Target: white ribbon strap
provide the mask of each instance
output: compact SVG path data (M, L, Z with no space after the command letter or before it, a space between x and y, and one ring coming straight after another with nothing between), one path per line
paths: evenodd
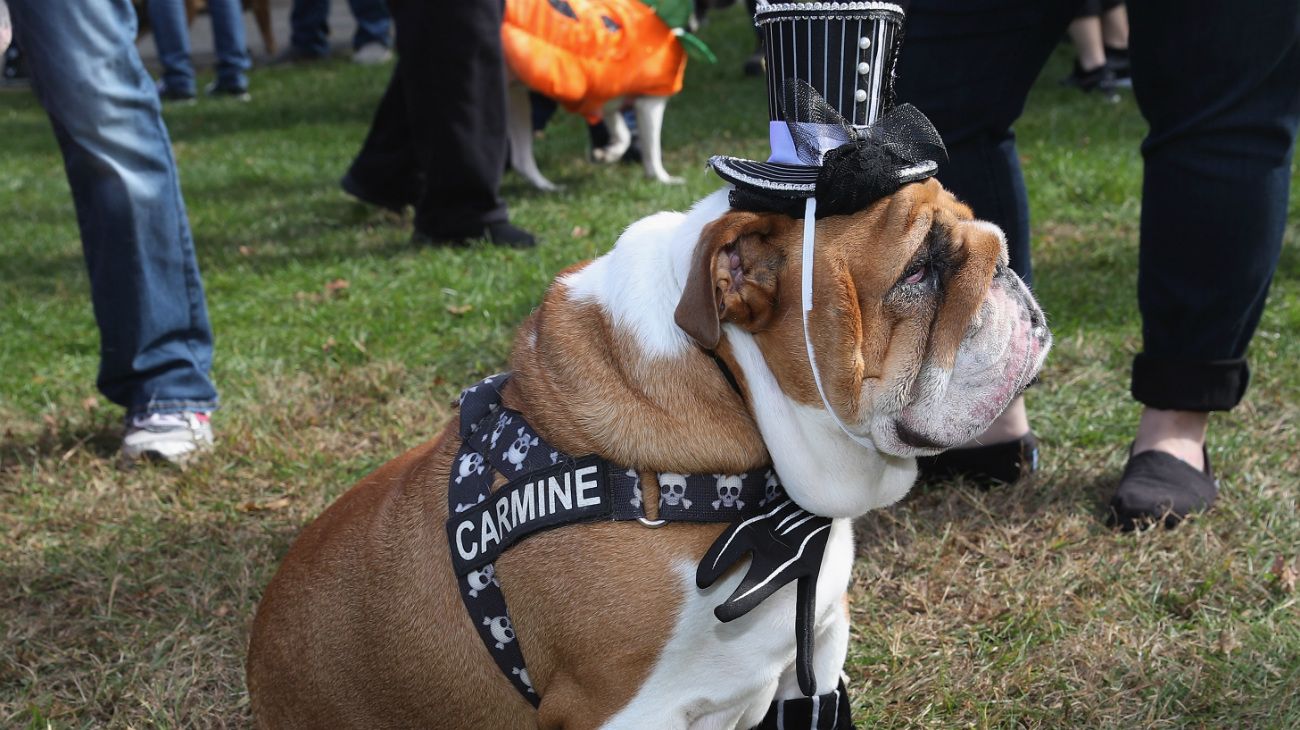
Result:
M868 438L851 432L840 418L828 399L821 379L818 365L809 331L809 314L813 307L813 271L816 212L816 197L808 197L806 202L803 237L801 284L802 292L802 320L807 354L817 389L825 408L842 431L852 440L862 446L875 448Z

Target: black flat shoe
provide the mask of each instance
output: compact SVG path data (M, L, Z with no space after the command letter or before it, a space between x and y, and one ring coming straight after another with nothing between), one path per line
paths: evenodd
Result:
M946 481L961 477L974 482L985 489L999 483L1011 484L1036 471L1038 466L1038 441L1031 431L1019 439L980 447L952 449L934 456L917 458L921 478L928 482Z
M1108 524L1126 531L1161 523L1167 528L1173 528L1189 515L1207 510L1217 499L1218 482L1214 477L1207 451L1203 451L1205 467L1204 471L1199 471L1184 461L1166 452L1152 450L1130 456L1109 507Z
M388 210L401 215L407 206L415 203L415 186L411 185L405 194L391 194L372 189L363 184L348 171L339 181L340 188L349 195L361 202Z
M472 240L484 240L493 245L521 249L534 247L537 243L534 235L507 222L497 222L489 224L482 230L471 233L460 234L456 233L440 233L421 231L417 220L416 229L411 238L412 245L421 246L438 246L461 247L469 245Z
M1084 92L1099 91L1105 94L1112 94L1116 87L1115 72L1108 66L1104 64L1094 69L1085 71L1076 59L1071 74L1060 81L1062 85L1075 87Z

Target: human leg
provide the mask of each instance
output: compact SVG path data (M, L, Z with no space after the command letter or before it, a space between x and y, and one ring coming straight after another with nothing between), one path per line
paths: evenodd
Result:
M147 6L152 33L163 71L159 92L165 99L181 99L192 98L195 94L195 74L191 58L188 24L183 0L150 0Z
M1091 12L1077 16L1070 22L1067 32L1076 51L1078 66L1085 72L1094 70L1106 64L1103 44L1102 27L1099 11L1100 3L1088 3L1098 9Z
M248 83L246 72L251 66L244 29L242 5L238 0L208 0L208 9L212 24L214 41L217 59L215 89L232 93L237 92L241 94L247 91Z
M895 90L898 102L913 103L932 120L947 146L950 161L940 166L938 179L972 208L977 216L1000 226L1006 234L1011 268L1027 283L1032 283L1028 201L1012 126L1022 112L1028 92L1071 17L1071 3L1027 0L1016 5L996 2L963 0L914 0L908 13L907 38L899 58Z
M330 51L328 18L331 0L293 0L290 13L290 46L284 51L283 60L301 60L327 57Z
M1232 409L1243 397L1250 377L1245 352L1257 326L1278 259L1287 212L1291 158L1300 112L1300 9L1293 4L1269 4L1244 14L1220 3L1143 0L1129 4L1135 96L1151 130L1143 143L1144 175L1138 282L1139 307L1143 320L1143 351L1134 359L1132 395L1145 406L1135 441L1133 462L1151 452L1168 453L1187 465L1183 472L1173 463L1162 480L1124 478L1111 505L1123 526L1172 512L1171 525L1187 513L1208 507L1213 498L1187 499L1198 474L1204 474L1203 448L1209 411Z
M1108 59L1116 51L1123 51L1126 59L1129 42L1129 25L1127 11L1125 3L1119 0L1110 0L1109 4L1103 8L1101 17L1103 42Z
M1128 47L1129 43L1129 26L1126 6L1123 0L1101 0L1101 23L1103 47L1107 66L1113 76L1115 88L1131 88L1132 82Z
M210 379L212 339L204 295L168 135L162 119L156 91L135 50L136 17L129 0L103 0L91 4L67 0L9 0L31 66L35 89L50 117L61 149L80 228L95 315L101 334L101 362L97 386L108 399L127 408L128 416L156 413L205 412L217 407L217 394Z
M415 227L418 238L436 241L457 241L484 236L508 245L531 245L531 237L517 237L508 226L507 208L498 191L506 160L506 82L500 35L502 6L494 0L479 0L438 7L416 0L396 0L392 5L400 60L394 73L401 76L415 156L426 179L416 208Z
M362 148L354 159L341 181L344 190L361 201L398 212L417 202L423 187L423 176L416 160L402 79L403 75L402 60L398 59L388 86L378 106Z
M351 9L357 25L353 38L353 49L358 50L369 44L376 43L388 48L391 44L391 19L387 6L383 0L349 0Z
M932 119L948 147L949 161L941 166L937 178L972 208L978 217L998 224L1006 234L1011 268L1027 283L1032 283L1029 231L1029 206L1012 125L1022 112L1029 89L1074 13L1070 3L1028 0L1017 5L963 0L915 0L909 12L906 38L898 65L896 91L899 102L911 102ZM1028 436L1030 427L1023 399L1018 397L990 428L959 451L1014 443ZM1032 469L1036 451L1025 456L1022 449L997 448L989 457L1009 464L989 466L1000 477ZM925 472L938 476L952 472L953 459L964 461L969 454L956 453L923 460Z
M1071 73L1061 81L1064 85L1073 86L1085 92L1098 91L1111 100L1117 100L1114 91L1117 86L1116 72L1108 62L1103 41L1103 31L1102 16L1107 3L1115 0L1083 0L1077 7L1075 16L1069 25L1067 33L1075 50L1075 60Z

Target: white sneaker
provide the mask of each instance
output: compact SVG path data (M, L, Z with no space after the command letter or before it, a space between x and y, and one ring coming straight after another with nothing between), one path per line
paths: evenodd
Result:
M129 461L144 459L169 462L178 465L183 465L198 453L211 449L214 443L209 414L196 412L138 414L130 419L122 445L122 455Z
M376 65L386 63L392 59L393 55L390 49L381 43L377 42L369 42L354 51L352 58L353 63L364 65Z

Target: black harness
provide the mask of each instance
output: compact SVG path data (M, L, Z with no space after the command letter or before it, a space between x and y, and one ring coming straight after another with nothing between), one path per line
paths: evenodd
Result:
M697 571L697 584L703 589L721 577L734 564L749 555L750 567L735 592L714 611L722 622L739 618L792 579L799 582L796 627L798 676L805 694L816 700L811 666L814 590L831 523L830 519L805 512L787 497L773 469L739 475L659 474L658 515L654 521L646 518L644 492L637 472L594 455L576 457L557 451L540 438L519 412L503 407L500 395L510 373L490 376L461 393L459 429L462 445L449 477L447 536L463 603L495 663L521 694L536 707L541 699L533 688L493 565L502 552L528 535L559 526L595 520L636 521L653 528L672 522L732 523L706 554ZM498 473L509 481L494 493L491 488ZM842 701L842 687L834 693L836 706Z

